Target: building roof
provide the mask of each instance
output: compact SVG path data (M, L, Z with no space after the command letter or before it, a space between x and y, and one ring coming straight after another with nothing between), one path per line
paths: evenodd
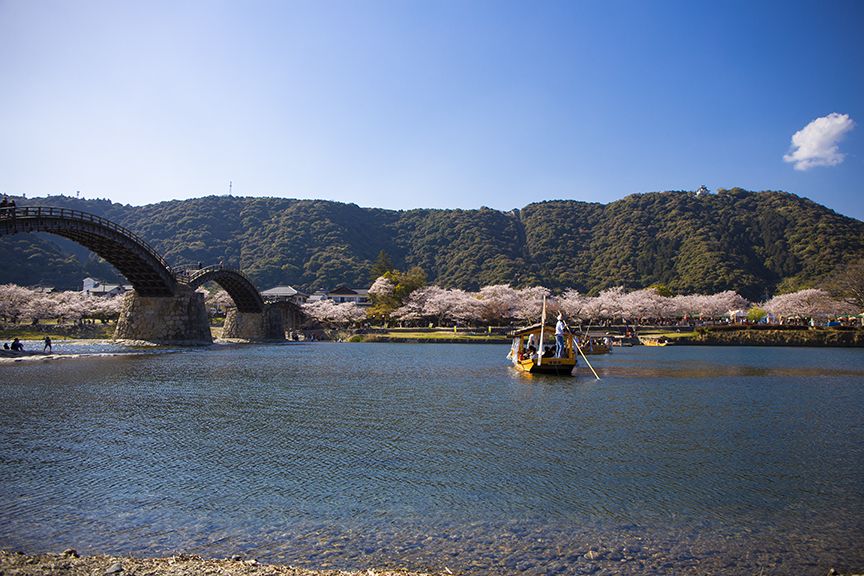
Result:
M305 295L291 286L283 285L281 286L276 286L267 290L261 292L262 296L277 297L291 297L297 295L305 296Z
M309 296L308 300L310 302L323 300L327 298L327 293L322 290L318 290Z
M350 288L344 285L340 285L327 293L330 295L353 295L364 296L368 295L368 289L364 289Z
M92 288L88 290L91 293L106 293L118 290L130 291L134 288L130 285L106 284L97 284Z

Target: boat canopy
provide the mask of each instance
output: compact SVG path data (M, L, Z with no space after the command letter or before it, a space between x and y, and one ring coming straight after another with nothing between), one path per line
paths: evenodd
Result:
M512 334L513 337L517 337L532 334L532 333L539 334L542 328L546 331L550 331L549 334L554 334L555 330L555 326L547 324L544 329L543 325L538 323L538 324L513 331Z

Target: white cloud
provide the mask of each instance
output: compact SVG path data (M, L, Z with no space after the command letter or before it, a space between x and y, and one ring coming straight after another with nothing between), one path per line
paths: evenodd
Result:
M796 170L804 171L817 166L834 166L843 162L845 155L839 152L838 145L843 136L855 126L855 122L846 114L832 113L826 116L815 119L792 136L792 146L789 153L783 156L784 162L793 163Z

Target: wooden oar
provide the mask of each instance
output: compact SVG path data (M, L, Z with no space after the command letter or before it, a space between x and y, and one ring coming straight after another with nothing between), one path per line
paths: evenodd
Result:
M600 381L600 378L596 371L590 363L583 351L576 338L569 326L565 322L565 326L570 334L572 342L580 353L588 366L594 374L596 379Z
M544 349L544 333L546 317L546 297L544 293L543 300L541 316L541 327L539 340L538 347L538 357L537 366L542 366L542 361Z

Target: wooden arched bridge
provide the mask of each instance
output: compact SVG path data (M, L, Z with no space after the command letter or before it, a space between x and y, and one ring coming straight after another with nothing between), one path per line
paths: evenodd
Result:
M234 302L239 312L250 313L259 313L263 311L265 303L260 293L248 277L238 270L224 268L220 266L211 266L202 268L174 268L174 274L178 281L189 285L192 289L196 289L206 283L212 281L218 284L227 292Z
M183 267L172 268L158 252L145 241L129 230L102 217L72 209L36 206L0 209L0 237L19 233L44 232L62 236L86 247L114 266L133 286L135 295L141 301L124 307L118 326L118 337L147 340L182 341L210 340L208 323L206 334L201 324L201 315L206 322L206 311L201 298L200 306L193 303L195 290L206 282L213 281L225 289L236 305L236 312L242 315L266 315L267 307L260 293L248 277L238 270L215 266L195 268ZM139 321L135 314L145 314L149 310L155 318L149 324L159 323L158 316L163 315L167 328L164 337L149 337L154 330L134 328L149 323ZM279 330L271 314L269 318L261 319L263 333L273 335ZM190 309L186 314L191 318L185 327L181 326L184 307ZM257 324L257 318L240 322L248 327ZM246 337L241 333L236 337Z

